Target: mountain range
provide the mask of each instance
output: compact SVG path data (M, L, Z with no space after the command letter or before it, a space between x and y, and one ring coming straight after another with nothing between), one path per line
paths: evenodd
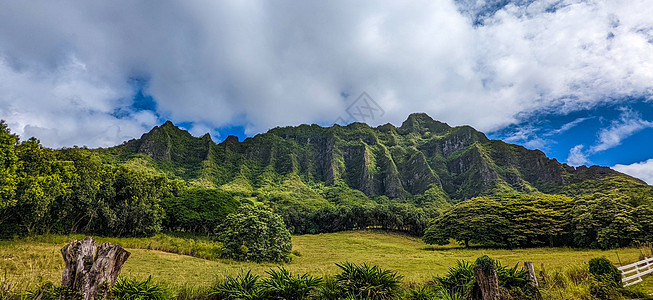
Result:
M359 122L343 126L322 127L317 125L302 125L294 127L278 127L240 142L234 135L216 145L208 134L198 138L168 121L146 133L139 139L133 139L115 147L95 150L111 161L165 173L170 177L186 180L195 185L220 188L232 192L247 195L271 182L283 183L290 177L294 183L285 187L289 189L305 189L317 186L344 186L361 192L370 197L386 196L390 199L409 197L426 193L435 193L454 202L489 194L518 192L523 193L535 192L574 195L618 189L622 192L650 192L651 188L645 182L606 167L597 166L576 168L547 157L542 151L527 149L521 146L488 139L486 135L469 126L452 127L445 123L437 121L422 112L410 115L399 127L390 124L374 127Z

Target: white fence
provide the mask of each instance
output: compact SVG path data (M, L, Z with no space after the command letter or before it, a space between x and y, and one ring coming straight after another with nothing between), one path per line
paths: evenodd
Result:
M622 281L624 284L624 286L629 286L637 283L642 282L642 276L653 273L653 258L646 258L640 261L619 267L618 268L622 273Z

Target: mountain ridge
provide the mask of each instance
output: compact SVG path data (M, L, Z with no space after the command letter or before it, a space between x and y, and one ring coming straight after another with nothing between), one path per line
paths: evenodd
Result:
M362 192L369 197L406 198L433 190L451 199L462 200L482 195L517 192L570 193L566 187L608 178L620 178L634 189L650 187L642 181L606 167L595 166L574 168L547 157L542 151L489 139L482 133L469 126L452 126L433 119L425 113L412 113L398 128L390 123L374 127L361 123L324 127L313 125L278 127L241 141L232 136L219 143L214 143L208 134L198 138L168 121L135 139L105 150L122 162L145 156L150 159L154 168L175 177L213 187L219 187L237 182L255 187L261 187L265 176L279 178L292 174L296 174L305 185L319 184L327 186L343 185Z

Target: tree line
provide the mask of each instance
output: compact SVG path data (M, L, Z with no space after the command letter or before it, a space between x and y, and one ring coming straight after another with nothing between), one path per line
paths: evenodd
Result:
M429 225L429 221L437 212L426 210L409 203L390 202L390 203L358 203L346 205L336 205L313 209L297 207L289 207L277 210L283 218L290 231L296 234L308 234L325 233L370 228L376 228L386 230L401 231L414 236L421 236Z
M653 241L653 207L649 197L642 201L632 201L642 195L632 195L596 193L572 198L558 195L530 194L497 195L488 197L478 197L457 204L432 221L423 238L427 243L445 245L453 239L465 245L475 244L485 246L513 248L517 247L562 246L589 248L610 248L631 246Z

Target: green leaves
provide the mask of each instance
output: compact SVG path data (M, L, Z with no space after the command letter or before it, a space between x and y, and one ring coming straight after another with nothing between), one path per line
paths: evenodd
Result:
M259 276L257 275L251 274L251 270L246 273L241 273L236 276L237 277L227 276L224 282L218 284L211 292L212 295L216 295L220 299L227 299L250 300L266 299L264 292L261 287L259 281Z
M165 288L151 282L151 275L146 280L142 281L135 279L127 279L120 276L111 291L113 296L109 299L122 300L163 300L172 299L171 293Z
M270 277L263 280L262 285L266 292L267 296L271 299L276 299L297 300L306 299L321 284L322 280L306 273L301 275L294 276L284 268L282 266L276 270L272 269L266 272Z
M182 193L177 197L164 199L163 203L166 213L166 226L171 229L203 234L211 234L215 227L215 225L221 223L225 216L234 211L240 206L240 202L236 200L229 194L219 190L213 189L190 189Z
M220 299L241 299L245 300L268 299L276 299L297 300L306 299L313 294L317 287L321 284L322 279L313 277L306 273L301 275L294 276L283 267L276 269L271 269L266 272L270 277L262 279L257 275L252 274L251 271L239 274L235 277L227 275L225 279L212 289L211 294L216 296Z
M223 257L239 260L247 260L259 262L266 261L282 261L286 260L292 248L291 237L280 216L274 213L270 209L260 206L254 206L246 204L240 207L237 211L232 213L227 216L223 223L216 228L217 239L223 243Z
M563 234L565 227L565 215L572 203L572 199L562 196L535 194L528 195L518 194L498 195L491 197L477 197L458 204L445 212L434 220L426 231L423 238L426 243L444 245L449 243L450 238L460 241L467 245L471 242L491 246L518 247L544 245L549 244L556 238Z
M427 229L423 238L425 242L432 244L438 244L442 245L447 244L450 238L462 241L466 246L471 242L489 245L500 245L504 243L509 234L509 222L502 214L502 205L494 199L479 197L461 203L456 205L444 213L439 217L433 220L431 226Z
M343 288L345 293L357 299L365 298L366 299L391 299L395 291L399 286L400 280L404 277L388 269L382 269L376 266L370 266L366 264L357 265L347 262L340 264L336 264L343 272L334 276L336 280Z

